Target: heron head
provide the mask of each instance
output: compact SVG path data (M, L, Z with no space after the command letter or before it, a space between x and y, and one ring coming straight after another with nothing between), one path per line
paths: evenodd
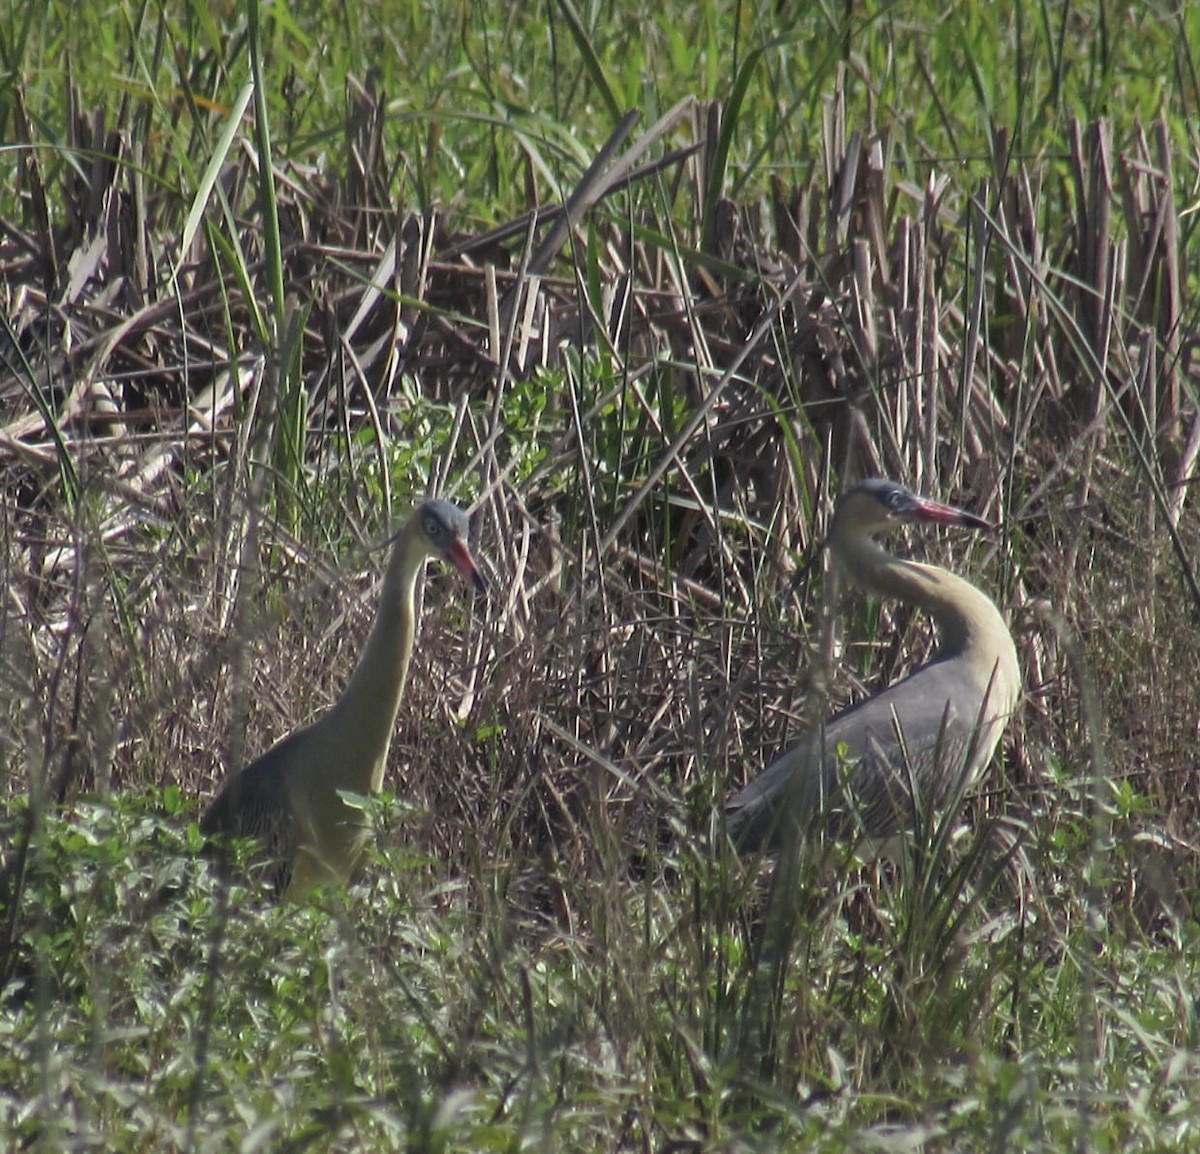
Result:
M431 499L422 503L413 516L419 524L420 537L429 555L439 557L451 564L466 578L482 591L486 586L469 550L469 520L467 514L455 504L442 499Z
M929 523L953 525L978 529L991 529L990 523L972 513L919 495L899 483L883 478L872 478L858 483L845 492L837 503L831 535L848 532L855 535L872 535L904 523Z

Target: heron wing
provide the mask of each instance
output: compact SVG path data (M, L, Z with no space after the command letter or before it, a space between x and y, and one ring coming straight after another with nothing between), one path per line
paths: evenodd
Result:
M201 831L222 854L224 862L228 865L228 842L240 839L253 839L260 847L255 869L279 896L285 891L290 883L298 845L298 824L288 789L284 768L288 761L288 737L229 779L205 812L200 825Z
M727 800L726 811L728 832L741 849L752 850L777 844L789 828L795 836L820 825L837 837L860 831L873 838L887 838L912 823L916 812L942 806L983 768L999 736L998 712L985 708L987 685L980 687L950 662L934 661L875 696L846 709L827 722L822 733L803 740L780 756L761 775Z

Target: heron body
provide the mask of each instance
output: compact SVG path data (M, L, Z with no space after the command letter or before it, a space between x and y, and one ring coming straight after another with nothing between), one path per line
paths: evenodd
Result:
M872 841L885 841L913 823L918 814L943 806L979 777L989 761L1022 692L1014 640L994 602L969 582L939 567L894 557L873 538L908 521L988 528L987 522L970 513L920 497L891 480L871 479L849 489L837 503L828 542L834 565L867 591L911 603L932 615L939 632L939 647L932 659L901 681L830 718L820 730L785 753L726 802L727 829L740 850L777 847L781 839L822 830L838 838L860 833Z
M265 874L278 893L297 894L319 883L346 883L363 853L368 831L364 814L353 800L380 792L391 738L414 646L416 582L427 558L447 560L481 589L484 585L467 546L469 523L465 513L449 501L429 500L420 505L393 539L376 616L355 670L339 700L315 722L292 733L228 780L202 817L201 830L207 837L254 838L262 847Z

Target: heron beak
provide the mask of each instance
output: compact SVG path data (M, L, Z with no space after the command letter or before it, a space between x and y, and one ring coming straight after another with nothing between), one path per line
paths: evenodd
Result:
M455 540L446 548L446 557L465 578L471 581L480 592L486 591L486 584L466 546L462 541Z
M916 520L940 524L953 525L985 530L994 528L991 523L970 512L919 496L914 503L913 514Z

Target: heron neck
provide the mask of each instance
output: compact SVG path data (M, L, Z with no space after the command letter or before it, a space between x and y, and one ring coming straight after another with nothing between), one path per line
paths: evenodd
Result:
M338 787L362 794L380 792L391 740L413 650L416 582L426 555L413 532L407 526L395 540L384 577L377 612L361 656L344 692L325 719L326 736L332 741L331 755L342 768Z
M939 634L938 658L969 655L971 668L978 667L983 677L990 677L994 668L1003 676L1016 668L1016 658L1010 632L993 600L969 582L937 566L896 558L870 538L859 536L832 542L834 560L859 585L876 595L898 599L924 610L935 620Z

